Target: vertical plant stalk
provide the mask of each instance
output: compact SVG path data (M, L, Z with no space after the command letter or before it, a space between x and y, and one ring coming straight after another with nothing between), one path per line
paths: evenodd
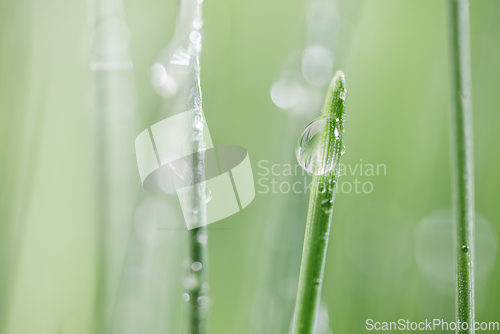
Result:
M121 273L129 236L128 228L132 226L134 213L137 203L137 194L139 190L134 176L135 168L135 160L134 147L122 144L132 142L136 135L139 122L139 113L134 103L126 97L136 93L134 74L129 42L120 42L119 34L106 23L111 20L121 23L128 32L122 0L98 0L89 14L93 21L90 66L92 73L92 104L94 115L96 138L95 147L96 157L96 218L97 228L96 277L94 333L99 334L108 333L113 313L113 302L118 292ZM120 88L125 82L127 89Z
M166 99L174 98L170 101L170 109L180 112L191 111L191 122L184 129L188 135L187 146L189 152L198 152L190 155L189 170L184 170L186 175L191 175L193 182L188 194L188 205L190 213L184 217L194 226L201 226L188 231L188 252L187 259L188 265L183 277L184 297L187 308L187 320L182 321L182 326L187 325L188 329L181 332L193 334L203 334L207 332L207 319L209 302L208 293L209 289L208 280L208 262L206 201L205 168L205 144L203 135L204 119L202 108L202 97L200 83L200 71L199 56L201 52L201 42L202 38L200 30L203 24L202 15L202 6L203 0L178 0L178 10L175 31L169 43L159 52L157 60L151 69L160 67L159 81L157 77L156 70L152 71L152 84L159 95ZM174 85L170 85L162 78L165 74Z
M449 12L451 52L452 100L452 183L454 221L455 230L456 275L456 319L461 325L457 328L456 333L474 333L474 287L473 266L474 244L474 192L473 169L473 141L472 118L471 80L469 25L469 0L448 0ZM467 329L463 324L467 323Z
M295 312L293 330L293 334L315 334L315 324L319 306L323 279L330 228L333 212L333 207L339 175L339 167L343 145L343 137L345 117L345 101L347 92L344 74L339 70L335 75L330 84L323 111L323 115L327 120L322 139L321 148L322 161L320 165L326 161L327 157L333 157L336 163L333 170L325 174L313 176L306 227ZM337 125L338 140L335 135Z
M206 217L206 194L205 175L205 151L203 133L203 123L202 100L200 81L200 69L198 57L193 57L190 62L194 62L193 79L192 90L188 96L188 110L195 110L194 116L191 123L192 143L194 151L198 153L192 155L192 165L194 180L194 184L192 196L192 219L200 222L202 226L189 231L190 251L190 266L188 275L193 283L188 292L190 298L189 300L190 334L203 334L207 332L207 317L209 300L207 296L208 292L208 257Z

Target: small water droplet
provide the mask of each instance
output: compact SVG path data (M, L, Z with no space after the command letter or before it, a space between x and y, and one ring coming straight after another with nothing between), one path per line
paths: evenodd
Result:
M325 234L325 236L329 236L329 232L325 232L324 236Z
M344 144L341 149L341 155L345 154L346 148Z
M201 29L203 25L203 19L200 17L198 17L193 20L192 24L195 29Z
M184 302L188 302L190 299L190 295L187 293L183 293L182 295L182 299Z
M339 122L339 118L336 118L336 122L338 123Z
M318 184L318 192L322 194L323 194L327 191L327 187L322 183Z
M469 91L461 91L461 93L460 94L462 99L466 100L470 99L471 94L470 93Z
M196 56L200 54L202 49L202 44L200 43L190 43L188 46L188 51L191 56Z
M469 249L469 247L465 245L462 246L462 250L464 253L468 253Z
M208 189L210 188L206 187L206 203L209 203L211 201L212 197L212 192Z
M210 299L208 297L204 296L200 296L200 298L199 296L197 300L198 302L200 307L207 307L209 305Z
M202 269L202 263L197 261L191 264L191 269L194 271L198 271Z
M200 140L204 137L203 136L202 132L197 132L199 131L195 132L192 136L193 141L202 141Z
M340 95L339 95L342 100L345 100L347 96L347 92L346 90L342 90L340 93Z
M326 212L331 212L333 208L333 200L331 199L324 199L321 203L321 205L322 209Z
M206 234L199 234L197 237L197 241L202 244L206 244L207 243L208 235Z
M339 139L339 131L336 127L334 130L334 135L336 139Z
M206 294L205 295L209 293L210 289L210 287L209 282L204 282L202 285L201 290L202 294Z
M322 280L323 279L320 278L316 279L316 283L319 284L323 283L322 282Z
M199 44L201 41L201 35L199 31L195 30L191 32L189 37L191 42L194 44Z
M334 125L333 119L322 116L308 124L299 137L296 147L296 156L299 163L308 173L319 175L329 172L335 168L337 162L337 158L332 150L325 156L322 144L325 131L330 131ZM335 138L338 138L339 134L337 128L334 129Z
M195 129L200 130L202 130L204 126L203 121L201 121L197 119L195 119L194 124Z
M199 212L198 208L194 207L196 208L193 208L192 213L195 215L197 215Z

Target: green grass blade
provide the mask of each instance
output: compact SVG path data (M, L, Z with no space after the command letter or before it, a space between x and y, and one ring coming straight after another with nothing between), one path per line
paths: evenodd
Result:
M322 156L327 157L333 154L337 162L333 170L322 175L313 175L306 227L295 312L293 334L310 334L314 333L315 322L319 306L325 265L327 248L331 222L333 213L333 206L339 174L339 166L342 152L345 115L346 84L344 74L339 70L335 75L330 84L322 115L327 117L326 129L324 129L322 140ZM336 124L338 124L339 138L336 139L334 133Z
M203 134L203 129L196 128L194 118L191 126L193 151L199 152L198 154L194 154L191 162L193 170L195 186L191 195L193 215L200 221L202 226L189 231L189 237L190 243L189 248L191 267L188 274L194 278L193 282L197 282L187 291L190 297L189 301L190 334L203 334L207 332L207 320L209 300L207 296L208 292L208 263L207 228L206 223L207 219L206 206L206 186L203 180L205 180L205 156ZM197 57L190 60L194 62L193 71L193 77L192 81L193 93L188 102L188 110L196 110L194 117L199 120L203 120L202 105L202 96L200 82L200 71L199 58Z
M471 75L469 29L469 0L449 0L449 13L451 46L452 104L453 108L452 115L452 172L453 176L452 185L457 264L456 269L456 281L457 285L456 300L456 320L462 323L467 323L467 329L464 329L465 325L457 329L456 333L474 333L474 283L473 270L474 240L474 196L473 163L472 105L471 94Z

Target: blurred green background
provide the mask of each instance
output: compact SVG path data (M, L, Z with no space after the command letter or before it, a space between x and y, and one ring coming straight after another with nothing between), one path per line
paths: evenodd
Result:
M115 121L100 116L92 101L96 92L96 77L90 69L93 1L57 1L5 0L0 5L0 333L18 334L91 333L181 333L183 324L181 294L183 233L155 229L179 214L175 196L147 194L141 187L135 164L133 140L138 133L154 122L162 101L149 84L148 70L159 50L168 42L175 26L176 1L124 0L122 15L130 30L129 55L134 65L128 74L137 91L130 113L116 117L121 122L105 151L107 162L119 175L111 181L100 173L99 130ZM334 1L341 23L333 48L333 70L343 69L348 83L344 165L385 164L385 176L346 175L341 182L371 182L374 190L369 193L341 192L336 199L322 299L321 333L363 333L366 319L384 321L438 319L454 321L454 305L451 257L450 193L449 136L450 107L446 1L426 0ZM307 3L302 0L250 1L208 0L203 4L204 32L201 75L204 111L214 143L245 146L251 159L257 194L250 207L209 227L211 303L209 325L210 333L288 333L292 315L308 195L262 193L272 180L291 183L304 177L261 175L274 164L295 164L294 143L302 128L320 112L313 105L301 115L276 107L269 92L284 70L301 71L300 55L305 46L316 43L308 37L305 10ZM476 321L500 321L500 268L497 250L500 216L499 196L500 174L498 93L500 85L500 0L470 0L473 85L476 212L481 215L476 238ZM149 232L142 236L138 215L151 209L157 213ZM101 211L107 207L116 214L107 220ZM325 87L315 87L322 95Z

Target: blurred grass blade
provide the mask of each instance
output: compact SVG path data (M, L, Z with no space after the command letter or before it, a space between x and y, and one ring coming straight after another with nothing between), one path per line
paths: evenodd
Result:
M452 100L452 173L453 177L452 184L454 218L455 230L455 244L457 260L456 271L457 294L456 299L456 320L460 323L468 323L466 330L463 325L457 329L456 333L474 333L474 283L473 270L474 242L474 192L473 169L473 144L472 119L471 78L469 27L469 0L448 0L449 12L451 50Z
M95 333L109 333L110 321L115 308L114 304L118 294L121 277L123 272L133 219L140 189L136 177L135 154L133 145L126 145L133 142L138 131L139 117L137 106L138 97L130 52L130 40L126 38L130 33L125 17L125 10L121 0L97 0L91 11L92 32L90 66L92 73L92 105L94 112L96 139L95 145L96 159L96 197L97 215L96 219L97 229L98 248L96 261L97 265L97 280L95 310Z
M339 175L339 168L343 145L343 137L345 114L346 84L344 74L339 70L331 81L322 115L327 118L326 127L322 132L321 155L323 160L333 155L335 163L333 170L323 174L313 176L303 250L293 330L293 334L315 334L315 323L319 307L330 227L333 214L333 207Z
M196 283L188 287L190 316L190 334L202 334L207 332L207 318L209 302L208 293L208 257L207 236L206 192L205 177L205 154L204 147L203 128L198 126L203 118L202 105L202 99L200 81L200 66L198 57L191 58L192 76L191 86L187 89L193 89L193 93L190 98L187 104L188 110L196 110L191 126L192 140L193 151L198 152L198 154L193 154L192 163L194 178L194 186L191 194L193 218L199 220L202 226L189 231L190 249L190 258L187 279Z

